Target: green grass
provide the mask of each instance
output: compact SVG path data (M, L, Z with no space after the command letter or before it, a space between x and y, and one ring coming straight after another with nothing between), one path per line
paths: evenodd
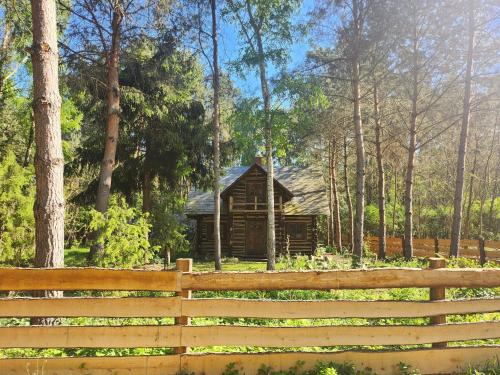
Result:
M83 267L87 266L87 256L89 251L89 247L74 247L65 250L65 267Z

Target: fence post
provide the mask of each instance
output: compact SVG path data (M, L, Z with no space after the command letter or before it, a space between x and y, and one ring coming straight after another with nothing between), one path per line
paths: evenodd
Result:
M485 243L484 237L480 236L479 239L479 245L480 261L480 265L483 266L486 262Z
M439 241L438 237L435 237L434 240L434 251L437 256L439 253Z
M445 293L446 289L443 287L437 287L435 288L430 288L430 301L437 301L446 299ZM429 258L429 265L430 269L437 269L446 267L446 260L443 258ZM446 324L446 315L439 315L430 317L430 325ZM447 346L447 342L438 342L432 344L432 348L442 348Z
M192 259L184 258L180 258L176 260L176 269L183 272L192 272ZM175 324L181 326L190 325L190 318L186 316L180 316L175 318ZM191 298L191 290L183 290L175 293L177 294L175 295L184 298ZM188 352L188 348L183 346L174 348L175 354L183 354Z

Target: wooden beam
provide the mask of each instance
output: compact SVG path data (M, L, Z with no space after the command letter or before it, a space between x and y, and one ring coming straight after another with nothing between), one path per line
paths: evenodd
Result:
M443 341L458 341L478 339L500 338L500 322L483 322L430 326L329 326L307 327L258 327L236 326L131 326L97 327L64 326L50 327L33 326L23 327L0 327L0 348L95 348L102 347L117 348L142 347L215 346L219 345L238 346L288 347L351 345L412 345Z
M216 346L220 345L235 346L290 347L353 345L413 345L444 341L460 341L476 339L487 339L500 337L500 322L483 322L429 326L327 326L305 327L274 327L220 326L182 326L181 344L187 346Z
M0 290L11 291L54 290L131 290L158 291L180 291L180 272L172 271L128 270L119 270L88 268L35 269L0 268Z
M77 298L58 298L54 299L46 298L6 298L0 299L0 317L176 317L181 315L181 297L157 297L103 298L79 297Z
M496 360L500 349L500 345L491 347L470 347L439 349L426 349L397 351L344 351L324 353L299 352L227 354L223 353L181 356L181 366L186 372L199 374L216 375L223 373L229 363L234 363L241 373L256 374L262 365L270 366L273 371L287 371L300 361L304 361L304 367L300 369L305 371L314 369L315 364L319 362L352 363L359 372L369 367L374 373L382 375L400 373L399 363L404 363L410 365L412 370L417 369L423 374L446 374L457 373L466 369L469 365L484 364L490 360Z
M165 355L163 356L96 357L64 358L29 358L7 359L0 359L0 373L3 375L23 375L32 374L55 375L177 375L180 369L180 356L176 355Z
M105 347L109 348L160 347L175 347L180 346L180 326L94 326L90 327L74 326L23 326L21 327L0 327L0 348L96 348Z
M425 301L417 302L411 301L333 301L329 300L311 301L282 301L260 300L230 299L198 299L182 300L182 314L193 317L232 317L255 318L290 319L321 318L382 318L386 317L403 318L437 316L446 314L453 315L491 312L500 311L500 298L495 299L479 299L429 302Z
M406 363L423 374L442 373L455 373L471 365L485 364L488 360L496 360L500 346L486 346L484 347L461 347L441 349L420 349L400 351L362 351L312 352L275 352L253 353L217 353L151 356L105 357L59 358L32 358L0 359L0 367L3 375L25 375L29 373L42 373L46 375L73 375L77 374L94 375L177 375L181 369L198 374L218 375L224 372L229 363L235 363L236 367L248 374L256 374L262 365L270 366L273 371L287 371L299 361L304 361L303 371L312 370L317 362L351 363L359 370L370 368L379 375L399 373L398 363Z
M271 290L304 289L322 290L329 289L364 289L387 288L436 287L495 287L500 286L500 269L441 269L435 270L423 269L393 269L382 269L318 271L294 272L226 272L193 273L182 276L182 288L193 290Z

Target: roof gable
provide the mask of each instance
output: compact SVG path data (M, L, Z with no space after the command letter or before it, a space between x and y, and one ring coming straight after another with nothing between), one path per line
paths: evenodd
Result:
M293 198L285 205L284 212L285 215L311 215L328 214L329 210L325 182L321 168L309 166L287 166L285 167L275 168L274 178L281 185L285 187L293 194ZM213 191L205 191L193 189L189 192L185 211L187 215L213 215L214 207ZM224 191L253 166L244 167L239 166L225 169L220 181L221 190Z
M255 169L267 176L267 170L260 165L255 163L251 166L235 180L221 192L221 197L223 198L227 196L235 185L242 180L248 175ZM293 199L293 193L286 187L275 178L273 178L274 182L280 189L284 191L287 196L287 200Z

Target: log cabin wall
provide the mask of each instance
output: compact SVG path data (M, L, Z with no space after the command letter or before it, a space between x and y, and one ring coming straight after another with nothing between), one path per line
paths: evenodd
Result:
M302 216L296 215L288 215L284 217L284 225L283 225L285 240L284 252L288 251L291 255L304 254L309 254L313 253L316 245L316 221L314 216L306 215Z
M201 255L212 255L214 251L214 224L213 215L204 215L197 218L197 253ZM221 252L226 256L230 256L230 247L229 243L230 231L228 218L224 215L221 215Z

